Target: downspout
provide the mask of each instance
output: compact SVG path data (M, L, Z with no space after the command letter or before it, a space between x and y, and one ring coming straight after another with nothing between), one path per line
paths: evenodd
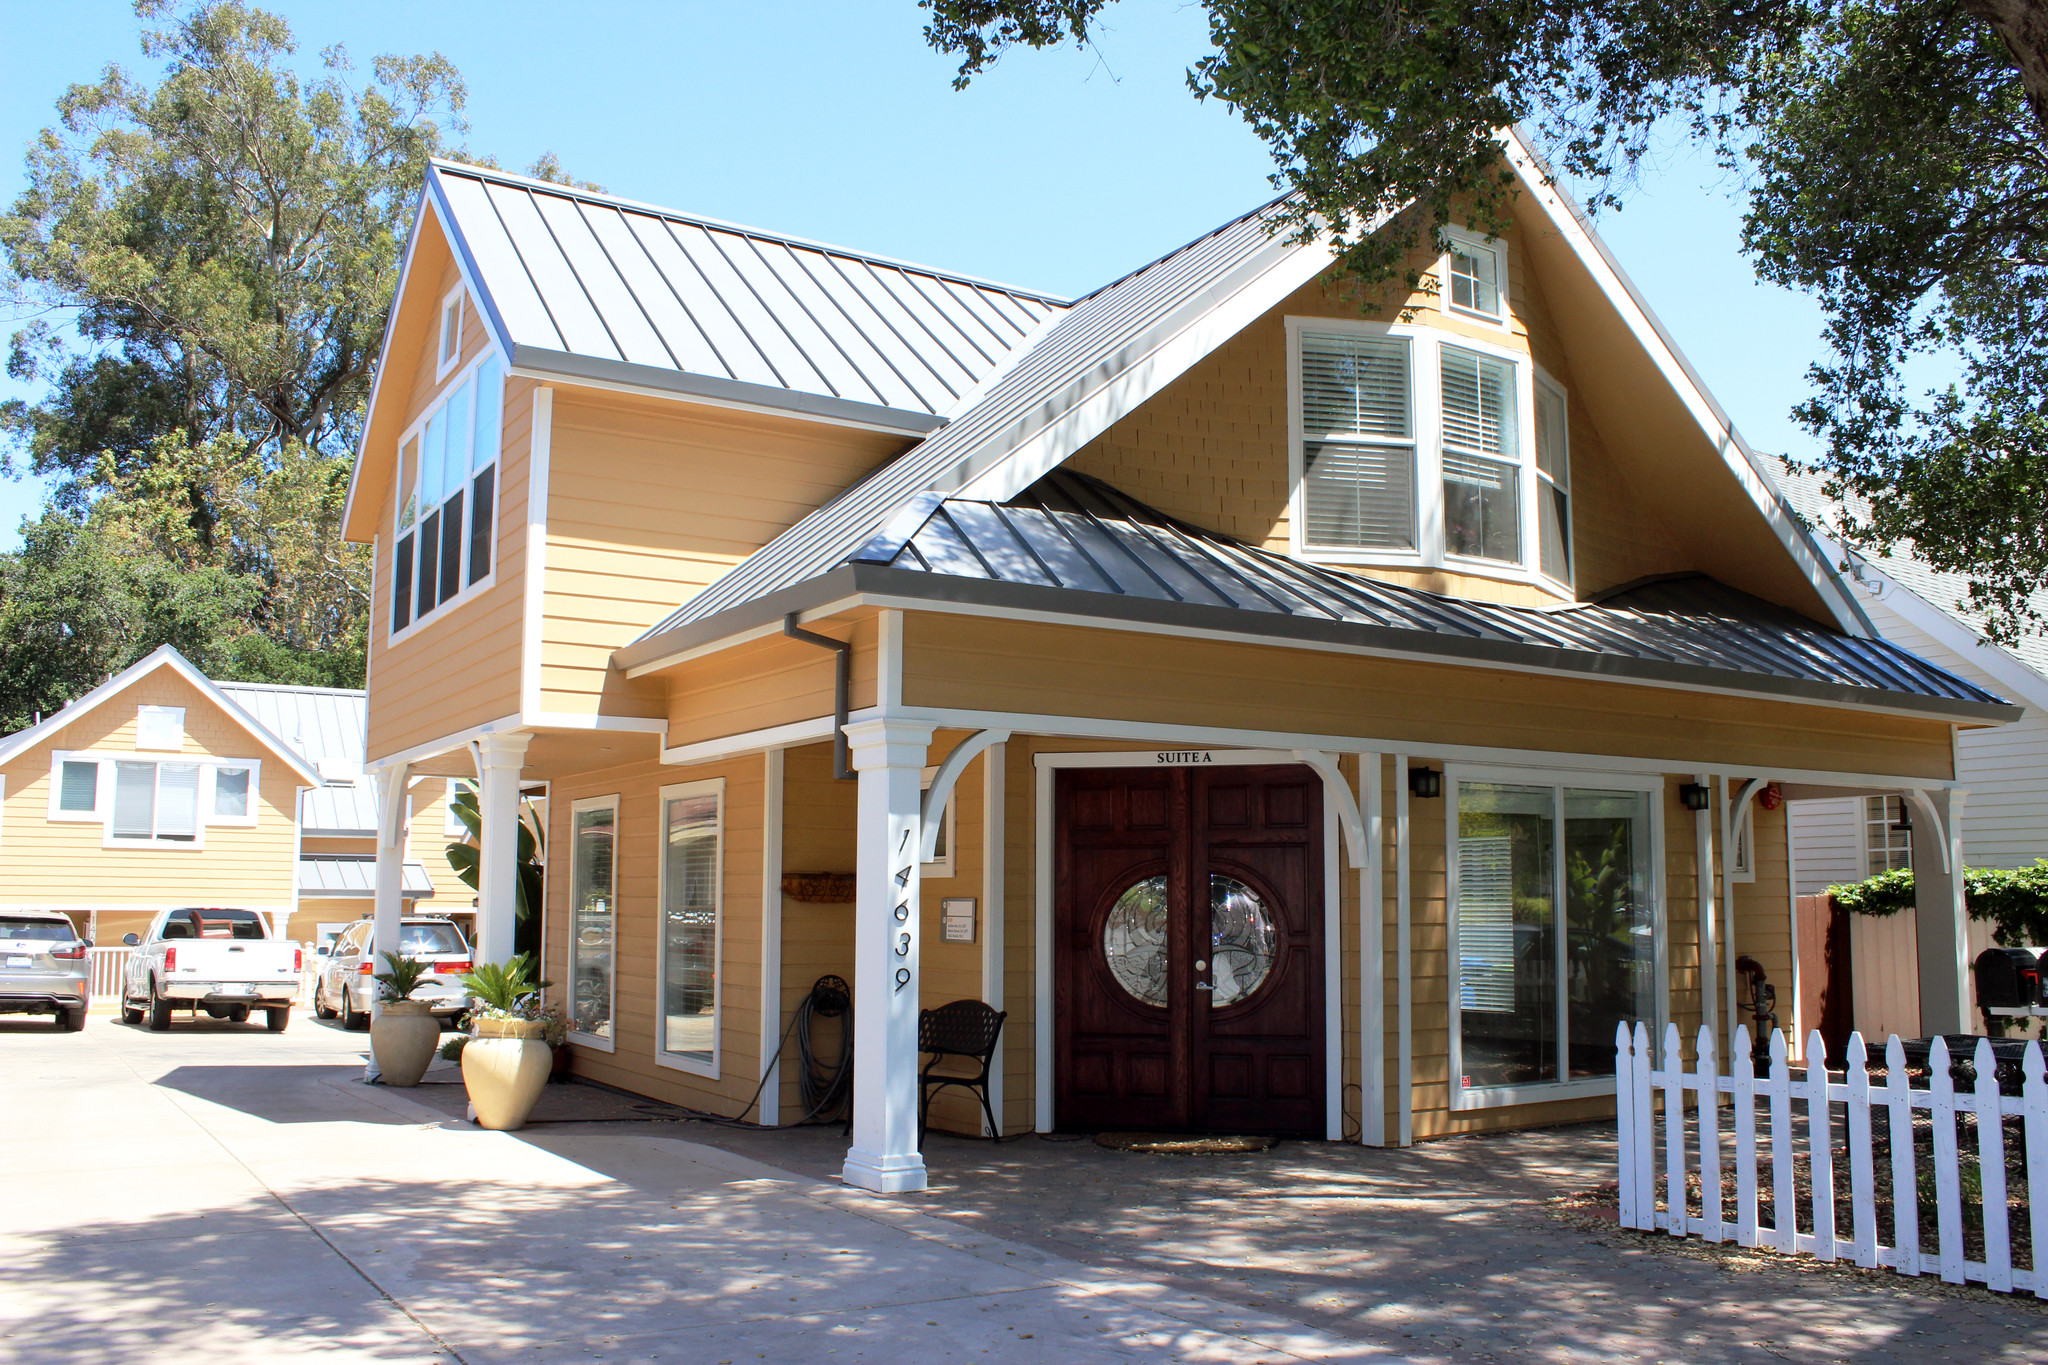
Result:
M791 612L784 617L783 632L787 638L835 651L833 751L834 775L837 780L853 780L855 775L850 766L848 744L845 728L848 722L851 648L850 642L799 628L797 613Z

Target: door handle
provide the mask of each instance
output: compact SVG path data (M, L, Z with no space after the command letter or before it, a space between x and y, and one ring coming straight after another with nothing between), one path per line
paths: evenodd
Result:
M1213 991L1214 987L1211 984L1198 982L1193 988L1199 991Z

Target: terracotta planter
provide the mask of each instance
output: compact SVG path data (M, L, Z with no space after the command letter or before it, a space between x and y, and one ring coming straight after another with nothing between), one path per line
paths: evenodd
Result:
M408 1088L418 1085L436 1053L440 1040L440 1027L427 1001L385 1001L371 1027L371 1047L383 1084Z
M474 1035L460 1054L463 1078L480 1127L493 1130L513 1131L524 1125L545 1086L553 1064L552 1050L543 1038L544 1025L538 1021L483 1019L474 1022Z

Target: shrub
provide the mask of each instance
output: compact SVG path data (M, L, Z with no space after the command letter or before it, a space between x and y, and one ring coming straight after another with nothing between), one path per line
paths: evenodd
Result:
M1965 907L1971 918L1992 924L1994 941L2003 947L2048 944L2048 859L2038 859L2032 867L2017 869L1967 869L1964 874ZM1839 904L1854 913L1887 917L1914 905L1914 878L1911 869L1896 869L1857 882L1828 888Z

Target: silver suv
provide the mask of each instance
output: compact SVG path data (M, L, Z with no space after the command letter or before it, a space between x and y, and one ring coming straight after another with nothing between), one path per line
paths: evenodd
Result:
M66 1031L79 1032L85 1025L90 993L90 940L79 939L69 918L58 912L8 911L0 914L0 1013L52 1013L55 1022Z
M448 1027L468 1011L472 1003L459 981L472 968L472 951L459 927L443 917L407 916L400 923L398 953L427 964L427 974L411 997L428 1002L435 1017ZM312 995L316 1016L325 1019L341 1018L345 1028L367 1027L371 1005L380 990L374 975L389 969L372 939L373 922L365 919L349 926L336 940L321 964Z

